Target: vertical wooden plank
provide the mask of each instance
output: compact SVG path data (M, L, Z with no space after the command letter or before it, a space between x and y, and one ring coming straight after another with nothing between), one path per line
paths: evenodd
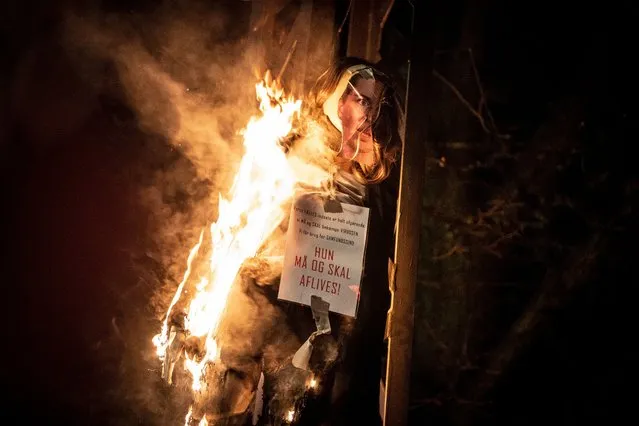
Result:
M427 86L431 78L433 50L433 28L428 23L434 14L433 0L426 2L415 2L415 8L411 54L406 104L406 124L404 144L402 153L395 253L395 264L394 279L391 285L392 294L390 315L384 420L384 426L403 426L407 424L410 383L411 359L414 318L414 304L421 223L421 197L424 178L425 140L424 105L427 99ZM419 37L415 34L414 28L419 28L420 32Z
M306 78L304 86L306 90L312 87L319 75L325 71L335 59L337 52L338 35L337 33L335 1L315 0L313 4L312 20L311 24L312 34L308 43L307 56Z
M255 45L261 46L264 64L275 76L279 74L287 91L299 97L306 91L308 82L314 82L317 77L330 63L333 58L335 50L333 46L335 28L334 17L334 0L302 0L298 2L291 0L255 0L252 4L251 25L253 29L252 36Z
M348 37L347 56L363 58L374 62L376 58L370 58L367 47L368 47L373 17L373 6L374 0L367 1L351 1L349 15L349 30Z
M390 10L393 5L395 0L368 0L366 1L352 1L350 5L349 27L347 55L362 58L374 63L378 62L381 59L379 51L381 40L383 26Z

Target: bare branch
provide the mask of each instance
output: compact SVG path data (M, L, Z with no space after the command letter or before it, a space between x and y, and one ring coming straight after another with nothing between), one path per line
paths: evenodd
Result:
M337 33L338 34L340 34L342 31L347 19L348 18L352 7L353 1L354 0L350 0L349 3L349 5L342 22L339 27Z
M473 52L470 47L468 51L474 76L480 95L479 103L477 108L473 107L472 105L453 84L437 71L433 69L433 75L445 84L457 97L478 120L483 130L488 134L492 134L501 139L509 139L510 135L500 133L493 116L488 106L484 89L480 79ZM487 125L483 113L484 109L489 121L490 127Z
M478 120L482 128L488 135L492 132L488 129L482 116L470 103L453 84L437 71L433 69L433 75L442 81L458 98L467 108Z
M519 235L520 234L519 230L515 230L515 231L505 234L501 236L496 240L492 243L485 247L485 249L494 252L499 244L506 240L512 239L514 237Z
M424 320L424 324L426 325L427 331L431 338L440 348L445 350L448 351L449 347L440 339L438 337L436 333L428 321L429 320Z
M480 113L482 112L484 105L486 110L486 114L497 137L507 139L511 136L502 134L499 131L493 116L488 106L487 100L479 74L474 57L473 53L472 48L468 48L469 55L471 64L475 78L478 89L480 93L480 103L478 109Z
M459 244L455 244L449 251L443 254L436 256L435 256L431 259L435 260L439 260L450 257L457 253L464 253L468 250Z
M293 54L295 51L298 41L296 38L288 52L283 65L278 74L276 78L276 82L281 82L281 78L287 67L291 59Z

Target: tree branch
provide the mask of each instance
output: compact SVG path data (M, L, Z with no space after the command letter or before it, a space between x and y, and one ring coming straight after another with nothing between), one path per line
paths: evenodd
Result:
M478 120L482 128L488 135L492 132L486 127L485 121L483 117L470 103L453 84L437 71L433 69L433 75L445 84L458 98L467 108Z
M440 255L432 257L433 260L439 260L450 257L457 253L463 253L467 251L468 250L459 244L455 244L449 251Z
M472 48L468 48L469 55L471 64L475 78L478 89L480 93L480 101L479 105L478 110L480 114L484 106L485 106L487 116L495 133L498 138L509 139L511 135L505 135L500 133L498 129L493 116L489 108L483 87L476 64L473 53Z
M433 69L433 75L445 84L478 120L485 133L494 135L500 139L509 139L510 135L500 133L493 116L488 105L486 96L479 74L472 49L467 49L476 84L480 93L480 97L477 108L473 107L472 105L453 84L437 71ZM487 125L483 113L485 109L490 126Z

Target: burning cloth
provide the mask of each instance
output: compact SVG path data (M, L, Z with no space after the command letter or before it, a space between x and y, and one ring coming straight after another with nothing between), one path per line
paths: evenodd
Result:
M264 405L252 418L264 424L315 424L328 420L332 424L352 424L354 415L360 424L379 424L378 397L385 320L389 302L386 264L391 254L396 196L392 165L399 147L399 109L389 78L361 60L346 60L323 74L304 108L299 100L287 98L278 84L268 77L256 86L261 114L251 119L243 132L245 152L228 195L220 195L218 220L205 229L190 253L183 278L171 302L159 334L154 339L165 380L171 384L182 362L191 380L193 403L186 417L187 424L215 424L219 419L240 425L263 399ZM314 193L328 200L370 207L368 244L356 319L328 312L330 307L315 299L312 308L277 300L289 211L297 195Z

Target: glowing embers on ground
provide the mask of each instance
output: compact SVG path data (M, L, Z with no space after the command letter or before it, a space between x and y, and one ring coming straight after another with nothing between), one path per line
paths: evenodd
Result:
M172 366L183 352L185 359L184 365L192 377L192 391L197 392L203 391L206 386L206 366L220 358L217 337L218 329L232 286L244 262L255 255L288 213L283 207L292 199L297 183L316 186L329 175L325 170L304 160L304 156L285 154L280 142L292 131L294 118L300 114L301 101L285 97L282 89L270 81L268 76L255 86L261 114L251 118L242 133L245 151L227 198L220 194L218 220L202 231L198 242L190 251L184 276L170 304L160 333L152 339L162 364L165 378L171 384ZM210 232L211 250L204 273L195 277L193 261L201 250L204 232ZM179 349L179 356L171 353L177 341L174 322L177 315L182 315L180 327L183 336L177 344L182 346L195 338L200 348L194 351ZM315 137L305 148L305 153L324 149ZM189 299L187 312L174 312L176 305L184 303L185 298ZM194 294L185 294L186 282L197 282ZM187 422L191 415L189 410Z

